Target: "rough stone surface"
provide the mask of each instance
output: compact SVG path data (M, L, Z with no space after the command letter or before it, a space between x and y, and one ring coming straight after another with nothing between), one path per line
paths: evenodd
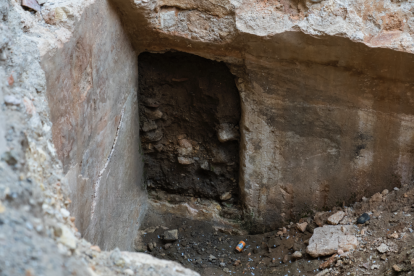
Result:
M344 217L345 216L345 212L341 211L340 211L338 212L337 212L329 217L328 216L328 220L327 220L329 224L333 225L337 225Z
M314 232L309 242L306 252L310 255L315 258L320 256L324 256L331 255L335 253L340 249L345 252L349 251L352 249L356 249L358 242L357 238L354 234L354 226L330 226L326 225L322 227L315 228Z
M163 239L168 242L169 241L174 241L178 240L178 230L176 229L172 230L166 231L165 230Z

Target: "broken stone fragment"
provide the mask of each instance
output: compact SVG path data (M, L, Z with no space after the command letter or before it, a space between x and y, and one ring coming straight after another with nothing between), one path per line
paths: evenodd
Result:
M58 240L58 242L68 247L68 248L73 250L76 249L77 241L77 240L72 231L66 226L62 224L63 225L59 225L60 228L62 232Z
M59 7L56 7L54 13L55 11L55 22L66 21L67 19L68 18L66 13L63 8Z
M179 155L188 155L192 153L193 149L193 147L191 143L186 139L182 139L178 141L180 148L177 149Z
M398 239L399 236L398 233L393 233L389 235L388 238Z
M157 109L153 111L153 110L146 108L144 110L145 113L147 118L151 120L156 120L162 118L163 114L160 110Z
M164 241L170 241L172 242L178 240L178 230L176 229L172 230L166 231L164 233L164 238L163 236Z
M185 148L191 148L192 150L192 145L190 141L186 139L180 139L178 143L179 143L180 147Z
M315 258L320 256L324 256L331 255L335 253L340 249L345 252L349 251L356 248L358 244L358 241L354 233L355 232L353 226L331 226L326 225L315 229L313 235L309 241L309 245L306 250L308 254Z
M231 193L229 192L225 192L227 193L222 194L220 197L221 200L225 201L230 199L231 197Z
M147 122L144 122L142 129L145 133L146 132L157 129L157 126L155 122L151 120Z
M220 142L225 142L233 140L237 140L239 137L239 133L237 129L232 125L230 124L224 123L219 126L219 129L217 134Z
M179 163L184 165L188 165L194 163L194 160L191 158L183 157L179 157L177 158Z
M296 226L297 229L302 232L305 232L306 229L308 224L307 222L302 222L304 223L297 223Z
M209 261L215 261L217 258L215 256L211 255L209 257Z
M291 260L290 256L286 254L286 256L285 254L282 260L283 263L287 263Z
M397 272L401 272L403 269L401 265L396 264L394 265L393 266L393 270Z
M292 255L292 256L294 259L298 259L302 258L302 253L298 251L295 251Z
M327 221L328 221L329 224L333 225L337 225L343 218L345 216L345 212L341 211L338 212L330 216Z
M382 243L381 245L376 248L378 252L382 253L386 253L388 250L388 246L386 244Z

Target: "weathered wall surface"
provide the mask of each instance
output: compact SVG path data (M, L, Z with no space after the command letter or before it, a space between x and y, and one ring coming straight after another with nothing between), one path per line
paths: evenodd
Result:
M238 86L242 96L242 135L241 186L249 213L254 214L259 230L277 227L279 221L297 218L311 210L319 210L353 202L364 195L370 195L383 189L412 183L414 135L413 99L414 79L409 73L413 68L414 56L386 49L371 49L364 45L352 43L342 38L328 38L320 40L294 32L281 34L276 37L278 44L270 42L253 45L243 68L234 67L234 73L240 76ZM259 56L267 48L276 58ZM311 48L319 48L317 52L311 54Z
M132 248L132 241L140 224L140 214L145 207L145 194L142 188L142 168L139 147L139 130L137 105L136 101L138 68L136 56L121 25L117 15L106 1L99 1L88 6L75 26L70 38L59 48L43 57L42 65L46 73L48 98L52 123L53 141L69 183L71 203L70 210L76 218L76 226L86 239L99 245L107 250L117 247L128 250Z
M272 229L302 213L348 202L384 189L412 182L413 161L411 157L413 144L412 90L414 78L409 74L412 70L413 34L412 3L384 1L322 1L318 3L307 1L284 1L260 2L247 0L218 3L207 1L137 1L124 0L116 2L126 29L137 52L146 51L164 51L173 49L227 62L238 79L237 83L242 99L240 180L239 184L244 202L246 219L252 219L258 231Z

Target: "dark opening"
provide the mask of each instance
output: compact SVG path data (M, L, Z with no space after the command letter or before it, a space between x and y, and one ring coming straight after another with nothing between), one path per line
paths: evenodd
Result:
M239 122L241 114L239 93L235 85L234 78L224 63L205 59L194 55L178 52L169 52L164 54L142 53L139 57L139 91L141 139L144 155L146 179L149 190L160 189L170 193L225 201L234 204L238 202L239 194L238 180L239 170Z

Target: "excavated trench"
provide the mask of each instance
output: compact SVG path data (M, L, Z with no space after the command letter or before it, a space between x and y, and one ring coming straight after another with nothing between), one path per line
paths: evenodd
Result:
M76 253L76 234L105 250L141 251L157 257L176 261L205 275L240 274L265 275L314 275L321 263L306 253L306 243L315 228L325 223L330 211L345 211L340 224L353 224L361 213L370 211L379 238L389 228L408 233L411 191L407 188L414 183L414 72L411 13L404 3L388 3L389 14L368 1L360 10L351 3L346 7L334 1L238 1L227 1L217 4L210 1L118 1L42 1L42 15L12 2L17 13L10 17L24 32L22 46L2 55L1 63L7 61L7 90L2 108L11 114L19 112L19 120L27 125L18 132L25 133L27 140L19 145L13 137L14 129L8 125L6 161L19 183L27 176L28 182L39 183L39 214L45 218L45 231L37 234L56 240L65 256ZM11 151L19 148L27 160L17 164ZM233 249L241 239L247 243L246 249L239 255ZM336 273L355 272L351 264ZM393 217L402 207L401 224ZM293 263L292 252L304 253ZM4 197L10 201L13 193L4 192ZM307 223L304 230L292 224ZM65 245L67 234L74 242ZM37 202L25 198L33 205Z

